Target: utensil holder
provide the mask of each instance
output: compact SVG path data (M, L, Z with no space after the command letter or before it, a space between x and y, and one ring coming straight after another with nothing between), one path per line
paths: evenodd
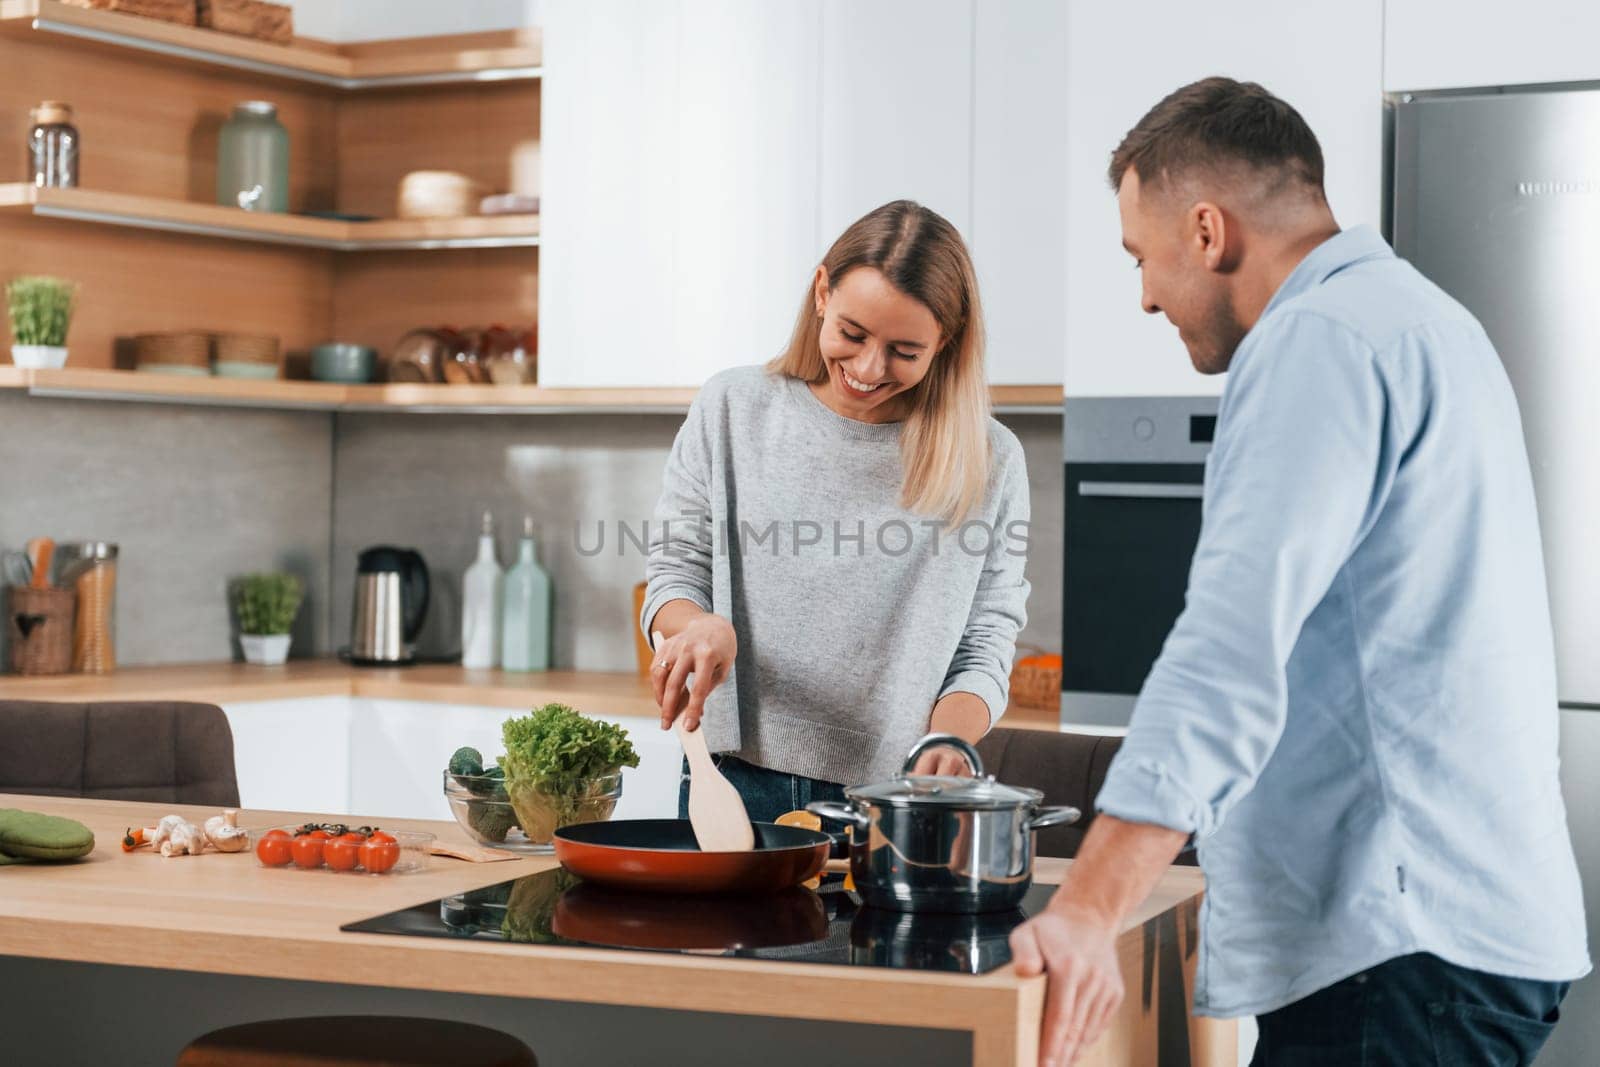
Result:
M75 598L73 590L12 586L10 592L7 619L13 671L22 675L45 675L68 673L72 668Z

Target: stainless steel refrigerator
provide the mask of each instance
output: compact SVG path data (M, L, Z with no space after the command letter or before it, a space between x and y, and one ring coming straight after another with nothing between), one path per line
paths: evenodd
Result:
M1395 250L1472 311L1484 325L1506 367L1519 401L1535 483L1557 648L1563 790L1584 884L1591 954L1600 951L1600 90L1548 88L1398 94L1389 100L1391 181L1387 223ZM1600 1058L1600 979L1593 976L1575 986L1540 1065L1591 1065Z

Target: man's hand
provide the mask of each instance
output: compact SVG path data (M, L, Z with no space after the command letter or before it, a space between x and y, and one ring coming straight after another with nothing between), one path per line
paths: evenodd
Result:
M1114 947L1125 918L1148 895L1188 838L1184 831L1121 820L1104 811L1095 818L1062 885L1044 911L1013 931L1010 941L1016 972L1024 976L1047 975L1047 991L1041 1024L1039 1064L1043 1067L1066 1067L1101 1036L1122 999L1124 987Z
M1101 1036L1124 997L1124 986L1116 955L1116 929L1103 918L1082 912L1059 897L1044 911L1015 929L1009 938L1017 974L1026 977L1048 974L1048 984L1039 1049L1040 1067L1066 1067Z

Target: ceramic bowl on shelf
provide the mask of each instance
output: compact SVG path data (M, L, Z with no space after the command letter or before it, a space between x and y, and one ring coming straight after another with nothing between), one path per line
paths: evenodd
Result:
M314 380L346 384L361 384L370 382L373 378L377 362L377 351L368 346L345 343L325 343L312 348L310 359L310 375Z

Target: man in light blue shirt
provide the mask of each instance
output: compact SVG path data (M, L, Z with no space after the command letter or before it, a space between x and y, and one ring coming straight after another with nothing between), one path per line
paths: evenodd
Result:
M1568 983L1589 971L1581 893L1557 777L1557 705L1552 634L1531 478L1515 398L1492 345L1472 315L1398 257L1370 227L1340 232L1324 199L1321 148L1297 112L1258 86L1215 77L1177 90L1136 125L1112 158L1126 247L1141 267L1144 310L1168 315L1202 373L1230 371L1206 473L1203 522L1183 610L1143 687L1127 736L1096 803L1100 813L1052 906L1012 936L1019 971L1050 975L1040 1060L1067 1063L1098 1035L1122 994L1113 947L1117 927L1192 834L1207 878L1194 1004L1200 1014L1260 1017L1256 1064L1529 1064L1553 1026Z

